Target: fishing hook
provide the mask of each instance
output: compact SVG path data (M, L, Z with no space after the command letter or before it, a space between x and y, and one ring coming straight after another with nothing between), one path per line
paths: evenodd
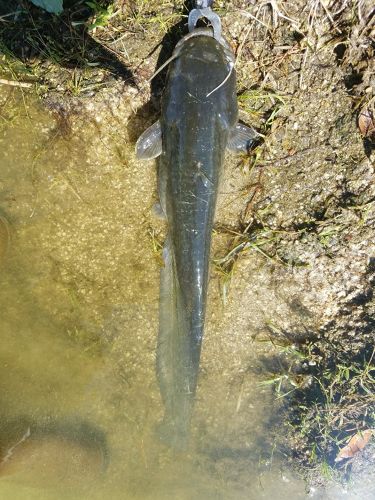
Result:
M211 7L213 3L213 0L195 0L195 8L190 12L188 20L188 24L189 32L193 31L196 27L198 21L203 18L207 19L210 23L213 29L214 37L219 43L221 39L221 21L219 17L216 13L212 11Z

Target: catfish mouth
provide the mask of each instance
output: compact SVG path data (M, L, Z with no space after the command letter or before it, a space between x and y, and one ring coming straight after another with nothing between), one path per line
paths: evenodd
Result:
M200 36L207 36L216 39L214 35L214 30L212 26L207 27L203 27L195 28L181 39L176 45L172 56L173 58L178 57L185 42L195 37ZM234 64L235 60L235 57L231 48L226 40L222 37L217 41L223 46L226 57L229 62Z
M196 28L184 36L177 44L174 51L178 51L181 47L183 43L192 38L198 36L208 36L214 38L214 31L212 27L198 27L200 28Z

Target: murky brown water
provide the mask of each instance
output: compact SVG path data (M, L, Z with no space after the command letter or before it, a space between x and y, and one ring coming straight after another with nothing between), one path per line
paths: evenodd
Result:
M270 388L260 387L256 368L258 356L269 353L271 346L255 345L251 333L251 312L245 311L243 295L247 285L247 274L240 272L232 292L238 296L224 309L219 297L217 282L212 279L208 320L194 422L191 451L176 456L155 439L154 430L163 413L154 371L157 328L159 260L152 235L163 235L163 225L152 218L151 208L155 200L156 175L152 165L137 164L125 132L127 120L131 113L131 99L88 106L73 117L74 121L64 127L34 99L15 89L0 88L1 120L0 215L5 220L0 229L0 332L1 338L0 361L0 442L3 462L0 468L0 498L25 499L103 498L120 499L235 499L289 498L295 500L307 497L304 482L282 468L268 436L269 423L278 409Z

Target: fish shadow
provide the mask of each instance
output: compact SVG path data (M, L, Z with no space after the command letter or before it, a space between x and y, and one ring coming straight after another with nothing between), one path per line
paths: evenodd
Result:
M75 69L84 69L90 67L96 67L109 70L115 78L121 78L129 85L136 87L136 82L132 72L115 54L104 47L91 36L87 26L87 22L93 14L93 9L83 0L64 0L64 11L58 16L49 13L24 0L13 1L5 0L0 0L0 17L2 21L0 28L0 51L16 58L26 65L32 65L36 60L46 64L52 62L66 68ZM113 3L111 0L102 0L100 6L104 9Z
M151 96L149 101L142 106L133 114L128 123L128 134L130 141L135 143L144 130L157 120L160 110L160 101L165 85L166 77L168 70L168 65L151 80L150 87ZM188 14L194 7L194 2L191 0L185 2L181 12L182 20L170 28L164 36L159 45L149 53L150 57L161 45L161 48L156 65L155 72L170 58L177 43L188 31Z

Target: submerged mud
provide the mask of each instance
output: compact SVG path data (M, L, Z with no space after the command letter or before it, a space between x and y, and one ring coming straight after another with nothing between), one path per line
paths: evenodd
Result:
M12 250L1 276L1 331L3 343L0 384L3 422L10 422L2 429L3 491L13 488L22 498L23 487L46 491L46 498L61 498L78 493L83 497L110 491L112 498L133 498L200 497L247 498L252 490L256 499L264 487L267 494L274 489L299 492L304 489L303 483L285 481L277 466L261 465L256 473L269 478L266 486L253 487L253 472L260 451L268 457L272 450L264 446L265 426L271 417L273 404L272 390L257 386L259 380L246 373L248 365L259 354L246 344L246 337L239 339L241 324L222 309L215 277L211 279L210 308L191 451L177 460L157 439L154 433L163 411L155 375L155 356L158 310L158 286L160 263L157 238L161 239L165 228L151 215L155 196L156 172L152 167L135 162L132 143L127 146L122 120L131 116L134 97L103 100L94 106L88 103L80 115L72 120L72 136L56 135L55 118L31 98L26 100L26 109L20 93L12 91L12 106L21 106L19 119L2 131L7 151L2 171L2 205L13 224ZM99 458L76 441L75 434L58 432L70 421L89 424L105 433L109 457L109 468L103 475L97 474ZM75 461L83 479L81 485L69 471L69 453ZM90 468L100 483L91 484ZM185 480L187 470L196 483ZM46 468L41 464L48 460L52 464ZM12 460L5 459L11 451Z

